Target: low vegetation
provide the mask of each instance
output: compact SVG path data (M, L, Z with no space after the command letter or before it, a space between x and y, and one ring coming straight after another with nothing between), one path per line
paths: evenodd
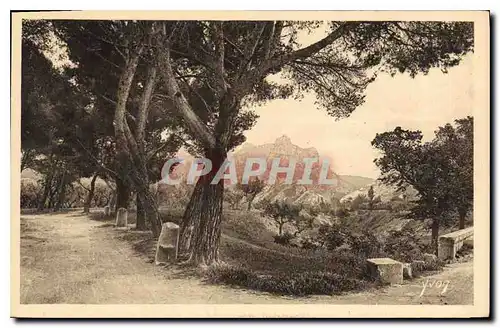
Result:
M431 249L428 240L423 241L413 229L407 228L400 231L390 231L385 238L369 233L355 233L338 225L320 227L317 237L303 238L299 247L294 247L288 242L282 241L295 237L289 233L274 235L267 219L257 212L247 213L232 211L225 219L221 249L221 257L224 262L209 267L205 273L206 280L211 283L223 284L283 295L291 295L302 296L316 294L328 295L356 291L371 287L377 284L366 272L366 259L372 257L390 257L403 262L414 263L414 272L416 276L428 271L440 270L444 264L434 256L426 253ZM282 240L276 240L279 235Z

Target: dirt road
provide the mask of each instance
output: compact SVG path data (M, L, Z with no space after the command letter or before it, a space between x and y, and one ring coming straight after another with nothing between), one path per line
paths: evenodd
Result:
M147 262L147 258L136 255L129 243L118 238L119 234L128 233L90 219L86 216L77 212L55 214L23 215L21 221L21 304L52 304L56 303L77 304L121 304L214 303L224 304L233 303L314 303L347 304L472 304L473 295L472 284L472 262L453 264L437 275L412 280L400 285L359 293L337 296L318 296L303 298L281 297L263 293L206 284L199 280Z

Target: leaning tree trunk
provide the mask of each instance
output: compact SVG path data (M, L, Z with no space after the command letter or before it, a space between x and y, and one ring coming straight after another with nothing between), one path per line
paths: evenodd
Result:
M142 199L144 198L144 195L141 195L141 192L137 192L136 199L136 229L142 231L146 230L146 217L144 207L141 200Z
M60 210L63 205L66 195L66 185L67 187L66 178L66 171L63 169L61 180L58 190L58 199L55 205L54 211L56 211Z
M148 190L144 192L144 197L142 200L146 217L150 224L152 232L155 237L159 237L161 230L162 226L162 222L160 218L156 201L155 196Z
M155 195L149 190L149 184L147 178L144 177L135 183L138 190L139 203L140 203L144 212L145 216L145 221L147 220L150 224L153 235L157 237L160 235L162 224L161 218L158 211L158 207ZM142 229L143 231L145 228L145 222L143 222L144 225ZM136 227L139 229L139 226Z
M116 179L116 210L120 209L118 208L123 208L128 209L130 203L131 193L131 189L128 183L124 181L121 179Z
M125 129L127 125L126 118L127 106L127 102L135 73L143 47L140 46L137 48L132 47L128 49L130 53L127 59L119 77L118 86L116 96L115 114L113 123L114 127L116 147L116 159L120 176L116 178L117 190L117 209L122 208L128 208L130 197L130 185L128 176L131 174L129 164L130 156L125 133Z
M432 226L431 231L432 231L431 238L431 244L434 250L436 256L438 256L438 248L439 228L439 219L435 218L434 218L432 222Z
M111 192L108 198L108 202L105 204L108 205L110 207L110 211L113 213L116 212L117 195L116 191L111 191Z
M156 198L154 194L150 190L147 167L144 156L140 156L137 149L133 149L132 159L129 163L131 166L131 172L133 173L130 177L131 182L133 183L138 196L138 205L140 202L145 215L145 220L149 221L153 234L156 238L160 235L162 224L158 209ZM142 228L145 228L145 222L139 223L144 225Z
M44 190L42 195L40 199L39 200L37 208L40 211L44 209L49 195L52 183L52 174L47 174L47 175L44 182Z
M56 201L55 197L57 196L58 188L60 181L56 178L51 185L49 190L47 206L48 209L53 209L53 208L55 205Z
M158 207L156 195L151 192L149 184L149 180L147 168L147 164L145 160L145 156L135 156L136 162L140 175L136 182L136 188L140 197L139 201L143 207L145 218L150 224L152 232L155 237L159 237L161 232L162 224L161 218L158 211ZM145 221L144 223L144 230L145 228Z
M185 212L182 224L181 244L188 253L188 263L196 265L208 265L214 262L218 261L218 249L221 232L221 228L223 204L224 180L221 179L217 184L211 184L214 177L226 158L225 152L221 152L213 149L211 153L208 157L212 162L212 171L201 177L198 181Z
M88 194L87 199L84 205L84 213L89 213L90 211L91 204L94 197L95 185L98 174L96 173L93 177L90 184L90 189Z
M202 176L197 182L190 197L189 201L184 212L182 222L181 221L179 244L179 254L188 254L190 250L191 242L195 226L195 221L196 213L201 212L202 200L204 186L205 182Z

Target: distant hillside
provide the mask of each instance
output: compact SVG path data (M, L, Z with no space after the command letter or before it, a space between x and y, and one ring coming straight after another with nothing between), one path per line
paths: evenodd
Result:
M394 198L397 198L411 200L416 199L417 195L417 191L411 187L408 187L406 191L397 191L395 187L386 185L379 181L375 181L370 184L360 188L342 197L341 202L347 202L354 199L359 195L367 196L370 186L373 186L374 192L375 197L380 197L381 201L385 202L389 201Z
M375 182L375 179L360 176L348 175L339 175L339 178L346 182L347 183L353 186L354 189L359 189L364 187L370 185Z

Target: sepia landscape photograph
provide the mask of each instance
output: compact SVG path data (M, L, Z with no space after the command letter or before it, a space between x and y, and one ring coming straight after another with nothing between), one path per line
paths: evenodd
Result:
M306 316L461 317L489 315L489 181L489 12L147 12L12 12L12 271L12 315L42 317L289 317Z

